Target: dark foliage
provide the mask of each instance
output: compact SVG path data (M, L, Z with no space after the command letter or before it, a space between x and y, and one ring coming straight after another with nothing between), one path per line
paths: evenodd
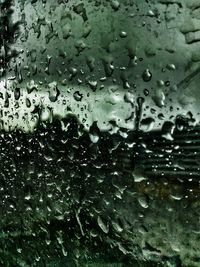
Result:
M13 43L14 43L18 36L19 28L19 22L14 23L12 19L13 9L13 1L11 0L5 0L2 2L1 0L0 5L0 60L1 76L5 75L6 69L11 58L15 57L16 55L16 50L11 47Z

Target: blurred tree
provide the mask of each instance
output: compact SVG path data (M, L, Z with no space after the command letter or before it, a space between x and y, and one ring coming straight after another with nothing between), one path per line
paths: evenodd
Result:
M6 72L6 68L11 58L15 57L17 55L17 51L16 50L11 48L12 44L14 43L18 36L19 30L19 22L13 22L12 18L13 10L13 1L11 0L1 0L0 3L0 76L4 76Z

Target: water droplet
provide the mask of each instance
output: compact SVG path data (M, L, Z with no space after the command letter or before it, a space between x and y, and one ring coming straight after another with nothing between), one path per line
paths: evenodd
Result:
M147 69L143 72L142 77L142 78L144 82L148 82L151 81L152 77L152 74L149 69Z
M76 91L73 95L75 100L79 102L82 100L83 96L83 94L82 94L78 91Z
M141 206L141 207L145 208L145 209L149 207L148 200L147 196L145 195L141 195L143 196L139 196L138 201Z
M111 0L110 4L111 2L111 7L116 11L119 9L120 5L119 1L115 0Z
M104 223L101 217L99 216L98 215L97 221L99 226L104 233L108 234L109 230L109 225Z

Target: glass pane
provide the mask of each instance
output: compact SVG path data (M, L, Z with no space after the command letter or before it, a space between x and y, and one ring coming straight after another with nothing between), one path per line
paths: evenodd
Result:
M199 193L200 163L199 128L200 100L199 86L200 78L200 2L195 0L70 0L0 0L0 200L0 266L53 266L124 267L131 266L196 267L200 266L199 214L200 210Z

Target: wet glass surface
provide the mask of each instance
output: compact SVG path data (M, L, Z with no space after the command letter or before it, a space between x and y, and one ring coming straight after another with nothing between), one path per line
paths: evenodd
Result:
M133 267L153 266L160 267L200 267L200 201L199 197L200 159L199 91L200 73L200 2L196 0L68 0L0 0L0 216L0 266L44 266Z

